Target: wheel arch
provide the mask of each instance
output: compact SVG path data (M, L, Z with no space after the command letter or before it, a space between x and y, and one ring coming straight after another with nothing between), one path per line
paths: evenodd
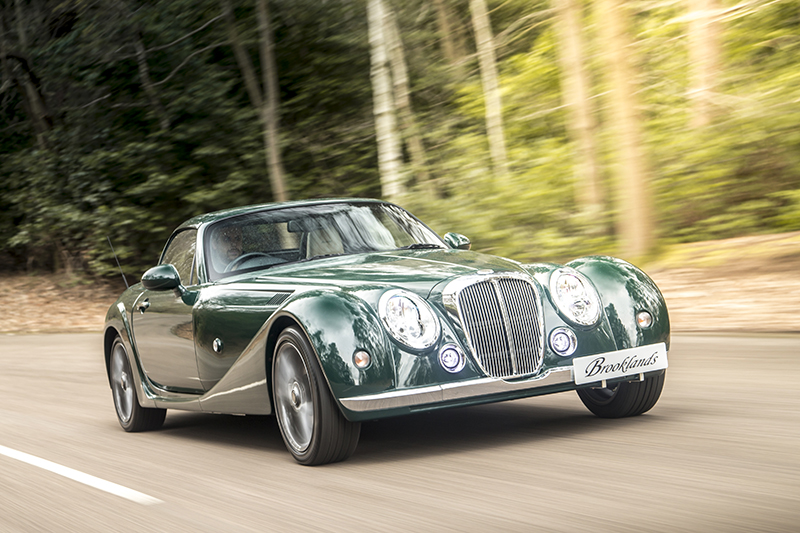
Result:
M111 388L110 367L110 362L111 352L115 338L121 335L115 326L107 326L105 330L103 343L104 349L104 359L106 374L110 386Z
M104 351L104 359L107 378L109 379L109 386L111 386L109 373L110 367L110 361L113 344L116 337L119 337L125 346L131 368L137 368L136 362L132 356L132 347L130 326L126 315L125 304L118 300L115 304L110 307L107 313L104 329L103 345Z
M125 306L122 302L117 302L107 313L103 339L104 361L107 379L111 388L109 368L112 349L115 337L119 337L125 349L129 364L133 372L134 382L137 392L137 396L140 406L147 408L156 408L155 402L145 388L144 381L146 377L138 360L131 329L126 313Z
M295 316L284 311L279 313L271 322L265 344L265 370L271 405L275 406L272 388L272 366L276 347L278 339L283 331L287 328L293 326L299 328L302 333L308 338L307 333ZM319 358L314 348L315 354L319 362Z
M606 256L590 256L577 259L567 264L587 276L600 294L605 314L614 336L618 349L622 349L662 342L669 348L670 338L670 323L666 301L654 281L644 272L632 264L620 259ZM644 330L637 326L636 313L644 310L650 312L653 319L652 325Z
M294 326L298 328L310 344L332 396L340 407L339 398L352 395L357 388L359 394L383 391L393 387L395 382L395 367L391 349L377 313L368 302L357 295L342 291L317 290L307 292L287 303L269 322L269 330L265 344L265 365L271 390L272 361L279 336L286 327ZM368 351L373 359L366 370L358 370L353 363L353 354L360 349Z

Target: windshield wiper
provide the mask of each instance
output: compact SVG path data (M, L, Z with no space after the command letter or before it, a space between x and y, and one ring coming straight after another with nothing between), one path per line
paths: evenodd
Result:
M347 254L341 253L332 253L328 254L324 254L316 255L305 259L302 261L308 261L316 259L323 258L339 256L345 255Z
M415 243L410 245L399 248L400 250L407 249L440 249L444 247L438 244L430 243Z

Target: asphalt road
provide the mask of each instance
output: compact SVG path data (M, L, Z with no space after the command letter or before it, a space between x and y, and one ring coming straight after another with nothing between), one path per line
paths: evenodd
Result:
M800 336L674 336L666 385L659 403L648 414L624 420L601 420L591 415L573 393L403 417L364 424L359 448L348 462L313 468L298 466L285 450L272 417L238 417L170 412L162 431L127 435L118 425L103 368L99 335L0 335L0 445L127 487L162 501L145 506L0 453L0 531L447 531L800 531Z

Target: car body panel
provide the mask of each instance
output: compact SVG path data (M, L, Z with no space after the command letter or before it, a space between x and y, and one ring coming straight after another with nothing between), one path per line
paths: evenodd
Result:
M144 289L132 307L137 311L132 312L131 322L142 369L154 383L170 390L190 392L198 392L204 390L200 382L194 344L192 308L184 303L180 295L176 295L173 291L153 291Z
M600 293L605 305L604 314L612 330L619 349L664 342L669 346L670 323L666 301L653 280L642 271L633 265L620 259L604 256L591 256L572 261L566 264L587 275ZM653 317L653 324L647 329L637 328L635 314L643 310L649 311Z
M205 390L210 390L222 379L265 323L293 291L284 291L264 289L258 290L247 288L238 289L234 286L230 288L209 286L203 290L193 309L196 353L196 361L200 378Z
M603 256L585 257L566 264L586 276L599 294L602 310L598 322L590 326L578 326L562 314L550 295L549 277L562 266L550 263L523 264L507 259L456 248L387 250L293 262L249 272L226 274L224 278L209 282L205 267L205 231L213 224L261 210L272 210L282 207L270 205L241 208L196 217L177 228L197 227L195 274L200 284L162 291L146 291L141 284L133 285L109 310L106 321L106 358L116 334L126 346L141 406L240 414L270 414L273 410L270 391L271 361L278 335L287 326L299 327L309 339L332 395L346 418L353 421L374 419L421 410L504 400L576 389L571 370L573 358L659 343L669 344L669 317L663 297L647 274L625 261ZM506 379L488 376L475 357L457 312L444 303L444 292L455 279L506 276L528 279L534 285L543 329L542 364L535 374ZM426 300L441 328L435 345L423 350L412 349L393 338L377 312L382 294L399 289L413 293ZM566 358L554 353L548 338L556 328L569 328L577 340L577 351ZM449 344L465 353L464 369L450 374L439 362L438 351ZM353 358L356 351L369 352L372 362L364 369L356 368ZM654 320L648 329L636 324L636 312L649 310ZM325 205L343 200L285 204L290 206ZM151 306L142 311L136 307L147 299ZM371 206L382 202L358 200Z

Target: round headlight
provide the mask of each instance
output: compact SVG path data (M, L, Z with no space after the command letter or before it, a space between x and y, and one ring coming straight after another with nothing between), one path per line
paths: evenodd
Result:
M387 330L398 342L413 349L421 350L431 347L437 340L439 336L439 322L429 305L420 297L412 293L401 290L390 290L383 294L379 303L379 315Z
M565 317L576 324L586 326L594 325L599 320L601 308L599 296L587 278L572 268L563 268L552 272L550 280L550 289L551 295L558 308Z

